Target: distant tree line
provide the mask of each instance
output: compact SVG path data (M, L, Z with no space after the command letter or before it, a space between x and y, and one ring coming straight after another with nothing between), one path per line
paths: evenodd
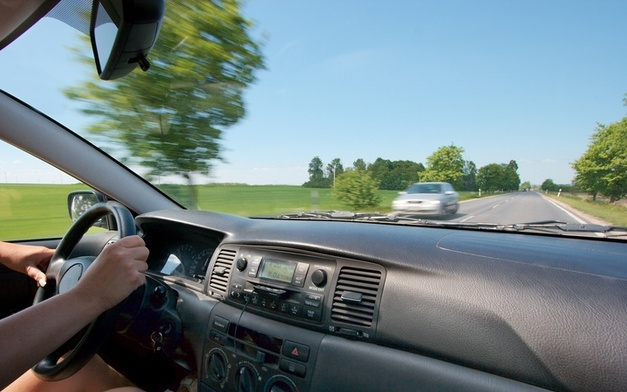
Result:
M313 158L308 166L309 180L302 186L313 188L328 188L335 187L338 181L349 172L358 172L362 175L368 175L378 189L389 190L403 190L413 183L418 182L437 181L450 182L457 190L474 191L480 189L487 192L498 191L514 191L520 188L520 178L517 172L518 168L516 161L512 160L507 163L492 163L480 168L472 161L464 160L463 155L464 149L458 145L442 146L426 159L426 165L408 160L400 160L394 161L378 157L373 163L367 163L362 159L355 160L351 167L345 167L339 158L335 158L325 166L319 155Z
M557 184L551 179L546 179L540 186L541 191L554 192L576 192L580 190L573 184Z

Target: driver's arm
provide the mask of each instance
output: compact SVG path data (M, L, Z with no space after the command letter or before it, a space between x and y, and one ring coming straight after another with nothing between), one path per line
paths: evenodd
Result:
M105 248L73 289L44 301L0 321L0 391L23 373L68 340L103 312L119 303L135 289L145 283L146 260L149 253L142 238L138 236L130 236L121 239ZM0 252L2 258L8 254ZM7 260L3 258L2 264Z
M0 241L0 263L13 270L24 273L35 280L42 288L46 283L46 275L41 271L46 269L51 257L54 253L54 250L41 246L33 246L8 243Z

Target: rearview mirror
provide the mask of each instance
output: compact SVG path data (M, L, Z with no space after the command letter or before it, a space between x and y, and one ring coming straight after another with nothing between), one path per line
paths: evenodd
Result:
M90 30L91 39L97 71L101 79L110 80L125 76L139 65L143 71L147 71L150 65L146 57L156 41L159 32L164 11L164 0L98 0L93 2Z

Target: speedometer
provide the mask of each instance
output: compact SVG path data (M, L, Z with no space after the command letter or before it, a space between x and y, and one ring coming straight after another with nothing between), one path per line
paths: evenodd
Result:
M205 273L211 257L215 249L214 247L201 244L184 243L173 246L166 254L166 260L164 265L160 272L165 275L178 276L200 281L204 279Z
M205 277L206 271L215 248L211 248L203 247L199 252L195 253L191 261L189 268L189 277L196 280L202 281Z

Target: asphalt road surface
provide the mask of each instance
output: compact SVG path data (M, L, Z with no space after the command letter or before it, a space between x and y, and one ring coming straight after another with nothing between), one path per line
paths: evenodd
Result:
M556 220L568 223L592 223L560 206L549 198L537 192L517 192L476 199L461 202L457 214L446 216L443 220L455 222L474 222L508 224L534 222L550 220Z

